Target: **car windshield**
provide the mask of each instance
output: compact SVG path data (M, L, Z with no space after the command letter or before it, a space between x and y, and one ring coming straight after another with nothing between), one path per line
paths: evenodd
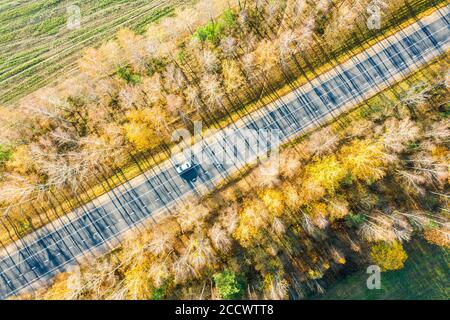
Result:
M188 162L186 162L182 164L177 167L177 171L182 172L190 168L191 168L191 164Z

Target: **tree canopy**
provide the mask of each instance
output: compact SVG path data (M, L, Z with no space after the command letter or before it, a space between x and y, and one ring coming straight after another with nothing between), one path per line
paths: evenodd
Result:
M221 298L226 300L237 299L241 298L244 290L244 284L243 280L239 276L239 275L231 271L225 270L224 272L218 273L213 276L215 284Z
M384 271L397 270L403 268L405 262L408 256L400 242L396 241L392 243L380 242L372 246L370 254L372 259L374 263L380 267Z

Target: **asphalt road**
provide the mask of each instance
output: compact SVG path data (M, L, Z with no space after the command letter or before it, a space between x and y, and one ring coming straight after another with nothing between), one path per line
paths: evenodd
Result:
M168 212L172 206L179 204L190 194L202 194L212 190L218 183L278 145L298 136L361 102L402 79L421 66L448 51L450 34L450 9L449 5L387 38L271 104L244 117L229 127L210 136L207 140L196 143L192 149L167 161L157 170L151 170L124 185L114 189L107 194L54 223L42 228L10 246L0 254L0 298L4 299L26 289L35 289L60 272L81 261L90 260L119 243L125 231L143 228L142 222ZM173 164L183 162L183 158L193 159L198 165L195 170L181 176L176 171ZM272 134L270 140L266 133ZM190 181L195 176L196 182Z

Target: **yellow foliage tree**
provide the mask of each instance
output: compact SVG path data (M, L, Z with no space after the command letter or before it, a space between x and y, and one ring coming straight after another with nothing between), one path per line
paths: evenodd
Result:
M302 200L297 189L293 184L289 183L284 183L281 189L283 193L285 199L285 203L287 207L291 210L295 211L296 210L303 204Z
M401 243L397 241L391 243L382 241L372 246L370 254L372 259L374 263L380 267L382 271L385 271L402 269L407 258L408 257Z
M342 147L340 154L340 158L345 169L351 172L352 176L367 183L369 183L382 178L385 174L386 155L382 143L378 142L373 142L369 140L355 140L350 145Z
M42 297L42 299L49 300L64 300L69 299L72 295L72 290L69 288L68 283L68 279L70 275L69 273L62 273L58 275L57 275L51 287L46 291Z
M259 201L255 199L250 199L246 201L243 209L240 214L239 224L233 235L240 242L243 247L248 247L254 244L257 240L261 238L263 229L267 228L268 224L268 214L264 204Z
M264 190L261 194L261 198L263 202L264 203L271 214L277 217L279 217L284 213L285 207L285 198L282 192L271 188Z
M134 144L138 150L144 150L149 149L158 145L157 141L155 141L154 131L150 128L144 124L140 123L132 122L128 122L124 127L128 140Z
M334 193L338 187L343 178L346 176L347 172L339 162L334 155L330 155L323 158L311 164L306 167L306 175L304 184L308 184L308 181L312 181L330 193Z
M128 291L128 294L131 299L148 299L150 296L151 286L151 282L150 263L149 259L140 259L139 263L135 263L126 270L124 274L124 284Z
M124 125L125 132L128 139L131 142L140 150L144 150L156 147L165 139L167 139L167 133L164 127L164 113L157 108L146 108L142 109L132 110L127 113L127 119L130 121Z
M81 57L78 62L80 70L91 77L95 79L99 78L106 75L108 71L106 66L104 57L99 50L92 48L88 48Z
M87 48L84 52L82 57L78 60L80 70L92 78L97 80L111 75L115 68L116 68L121 64L122 60L122 53L116 41L109 41L101 46L99 49Z
M311 214L314 216L319 216L326 217L328 214L327 207L325 203L320 202L316 202L309 205L311 209Z
M34 167L34 162L30 154L29 146L25 145L17 147L14 152L12 157L6 164L8 169L12 171L16 172L22 175L28 174Z
M275 42L268 40L262 40L258 45L255 51L255 59L258 66L263 72L267 72L277 64L278 60L277 48Z
M117 39L118 43L123 50L126 58L135 71L145 71L145 65L146 61L147 53L145 49L145 41L144 37L135 33L128 28L124 28L117 32Z
M225 60L222 65L222 70L224 78L224 82L225 88L227 92L231 92L245 84L245 80L241 73L236 61L232 60Z

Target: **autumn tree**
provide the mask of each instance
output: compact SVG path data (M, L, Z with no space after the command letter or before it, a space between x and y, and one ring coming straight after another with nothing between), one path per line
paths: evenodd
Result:
M403 248L400 242L395 241L391 243L383 242L377 243L371 247L370 255L374 264L378 265L381 269L383 271L395 270L402 269L407 258L407 254Z
M212 110L218 110L222 105L222 99L224 95L223 89L218 77L215 75L208 74L201 79L200 86L205 97L207 102L210 104Z
M340 163L334 155L330 155L322 158L309 165L305 169L305 181L312 181L325 190L330 193L334 193L339 186L343 178L346 176L347 172L343 165Z
M284 196L281 191L279 191L275 189L266 189L261 192L261 199L264 204L272 215L276 217L279 217L283 215L285 208L285 200Z
M339 139L330 127L326 127L315 132L311 134L305 145L305 149L313 156L322 156L330 153L335 150L338 144Z
M151 273L149 272L151 264L148 259L140 259L140 262L135 263L126 270L124 274L124 279L125 285L128 290L128 294L131 299L148 299L150 296L150 292L151 288L150 283L150 277Z
M165 141L169 138L168 131L165 122L166 122L165 115L161 109L157 107L152 108L146 108L127 111L127 118L129 122L124 125L125 134L129 141L133 143L138 150L145 150L153 148Z
M274 300L283 300L288 299L289 295L288 294L288 289L289 285L287 280L282 278L278 275L272 276L271 274L267 274L264 278L264 287L263 292L265 299Z
M57 276L52 285L48 288L43 297L46 300L60 300L73 299L78 298L74 290L68 286L69 278L72 274L65 272L67 273L62 273Z
M345 218L349 213L349 204L347 200L345 198L341 197L337 197L335 198L331 198L328 203L327 206L328 214L330 218L332 221L337 220L339 220Z
M276 66L278 62L277 48L275 43L269 40L262 40L259 44L255 51L255 62L259 69L264 73L266 73Z
M226 229L225 229L217 223L210 230L208 234L212 244L213 244L214 248L220 252L227 254L231 249L232 241L230 236Z
M257 199L248 199L245 203L243 208L240 214L239 224L233 235L241 244L245 247L251 246L254 242L261 238L263 234L263 229L268 228L269 218L268 220L269 214L263 203Z
M177 220L183 232L187 232L192 231L195 229L200 229L205 224L205 220L211 212L205 205L196 203L195 199L190 199L189 201L185 201L185 204L181 205L178 209Z
M186 253L188 256L188 262L192 267L194 271L196 276L206 268L212 267L212 266L217 260L215 253L211 245L210 239L203 234L202 233L192 234L189 240Z
M407 118L400 121L394 119L390 119L386 121L385 126L385 132L382 136L383 143L388 150L399 153L403 151L407 146L410 143L416 140L419 136L420 130L410 119Z
M367 183L373 182L385 176L385 172L387 159L382 144L379 142L375 142L368 140L356 140L342 148L339 154L343 167L352 174L352 176Z
M222 63L222 71L223 73L225 90L230 93L237 89L241 87L245 84L245 80L238 65L236 61L232 60L224 60Z
M446 248L450 248L450 232L448 227L442 226L444 227L434 227L425 229L423 233L423 236L427 242Z
M117 42L124 52L124 55L130 64L136 72L144 72L146 67L146 59L148 58L148 54L145 48L145 42L143 36L135 34L134 32L129 29L125 28L117 31Z
M240 276L234 272L226 270L213 276L216 287L221 298L226 300L237 299L241 298L244 291L244 282L241 276Z

